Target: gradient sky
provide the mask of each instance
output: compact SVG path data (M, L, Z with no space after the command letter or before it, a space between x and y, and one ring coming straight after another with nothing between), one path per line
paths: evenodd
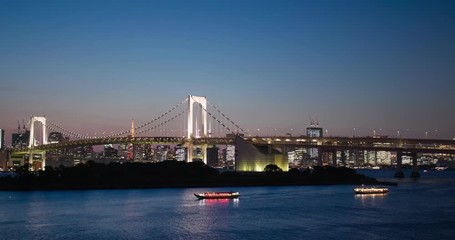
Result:
M318 119L321 126L329 130L329 135L352 135L354 127L357 135L372 135L374 129L395 137L398 129L404 137L423 137L426 130L430 137L455 139L455 1L370 1L366 0L352 1L262 1L201 1L80 1L24 1L0 0L0 127L7 130L7 140L17 125L16 120L28 119L30 115L45 116L60 125L77 132L116 131L128 129L133 116L138 123L149 121L181 101L189 94L205 96L245 129L276 129L285 134L292 127L295 133L303 134L310 121L310 116Z

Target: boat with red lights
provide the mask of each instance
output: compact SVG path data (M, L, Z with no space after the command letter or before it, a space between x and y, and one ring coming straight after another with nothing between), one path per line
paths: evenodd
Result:
M355 195L356 194L383 194L388 193L388 188L382 187L367 187L361 186L363 187L354 188Z
M222 199L233 198L237 198L240 196L239 192L234 192L230 191L232 192L210 192L198 193L194 193L195 196L199 199Z

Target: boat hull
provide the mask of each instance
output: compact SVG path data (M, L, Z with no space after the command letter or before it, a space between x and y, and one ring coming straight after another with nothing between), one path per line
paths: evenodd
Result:
M354 191L355 194L383 194L388 193L388 189L386 188L355 188Z
M241 195L239 193L235 192L229 192L227 193L198 193L200 194L194 193L194 195L199 199L230 199L237 198Z

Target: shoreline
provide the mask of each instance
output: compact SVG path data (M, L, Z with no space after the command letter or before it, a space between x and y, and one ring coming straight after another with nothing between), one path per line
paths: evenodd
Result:
M243 187L270 186L294 186L327 185L396 185L396 183L379 181L374 178L361 174L357 174L355 170L343 167L338 168L329 166L319 167L309 170L300 171L296 169L287 172L277 171L251 172L226 172L220 173L216 170L200 162L185 163L177 161L173 162L164 162L151 164L145 163L117 164L107 164L91 163L77 165L73 167L55 169L51 168L38 172L18 171L15 176L0 177L0 191L28 191L51 190L82 190L115 189L138 189L163 188Z

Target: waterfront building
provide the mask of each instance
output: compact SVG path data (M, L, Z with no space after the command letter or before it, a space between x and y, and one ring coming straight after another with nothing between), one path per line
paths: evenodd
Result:
M154 161L158 162L162 162L163 161L168 160L168 153L171 150L169 145L157 145L155 149L154 156Z
M240 137L236 137L236 141L235 150L236 154L235 165L235 171L249 171L260 172L264 171L265 167L270 164L275 164L284 171L288 171L289 167L287 159L285 155L270 146L255 146L249 143Z
M179 144L174 147L174 156L175 160L180 161L186 161L187 159L186 148L180 144Z
M123 159L127 159L128 158L129 148L129 144L121 143L123 144L119 144L117 150L118 148L118 150L117 154L119 158Z
M347 160L346 158L346 163L348 167L352 167L356 166L357 167L362 167L369 163L367 163L365 157L366 156L368 157L366 153L365 152L367 151L359 150L347 150L346 152Z
M131 147L133 148L132 151L132 159L129 160L139 161L146 160L147 158L147 152L148 152L146 144L132 144Z
M153 151L152 146L151 144L142 144L142 159L148 161L152 160L153 158L153 153L152 155Z
M94 158L95 157L95 153L92 146L84 146L82 147L78 147L73 149L73 150L69 155L75 158L79 158L84 159Z
M207 165L211 167L218 167L219 165L219 160L218 156L219 148L215 146L214 146L210 148L207 148Z
M104 146L103 157L106 158L116 158L118 153L118 150L114 148L112 144L107 144L105 145Z
M297 148L293 150L295 151L289 151L288 154L288 163L290 168L299 168L303 165L303 161L307 153L307 150L303 148Z
M226 146L225 157L225 164L229 167L234 167L236 164L236 149L235 145L228 145Z

